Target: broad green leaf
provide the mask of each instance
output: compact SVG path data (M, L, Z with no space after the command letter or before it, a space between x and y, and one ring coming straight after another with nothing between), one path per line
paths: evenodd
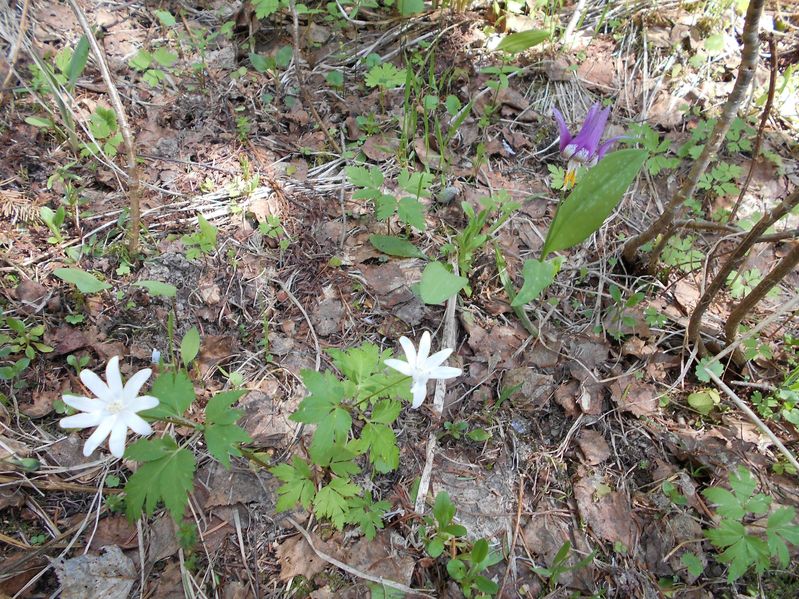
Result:
M197 355L200 348L200 334L196 327L193 327L188 330L181 340L180 349L181 359L187 368Z
M707 383L711 380L708 372L713 372L718 378L722 375L724 367L722 363L714 358L710 357L704 357L696 364L695 373L699 381Z
M510 53L519 53L543 42L550 38L550 33L545 30L529 30L520 32L509 34L499 43L496 49Z
M398 206L397 200L393 196L386 194L381 194L374 198L375 206L375 216L378 221L382 221L386 220L392 216L396 210ZM356 199L354 194L352 198Z
M468 284L468 280L464 277L455 275L451 272L441 263L436 261L427 265L423 273L419 288L421 299L427 304L439 304L461 291Z
M522 287L511 304L514 308L531 302L538 298L543 291L552 284L560 267L560 260L541 260L530 259L525 261L523 268L523 276L524 282Z
M254 69L260 73L265 73L276 68L276 64L274 60L271 56L266 56L255 53L250 53L249 58L250 62Z
M84 34L80 39L71 58L65 74L67 77L67 88L73 89L78 77L81 75L87 64L90 46L87 38Z
M188 495L192 488L196 462L192 451L178 447L172 437L166 437L155 439L143 439L128 447L126 454L127 458L143 462L125 485L126 505L126 512L131 521L139 518L143 509L147 515L152 515L159 501L162 501L176 522L181 522L188 500Z
M456 512L456 508L452 502L447 492L441 491L436 496L433 509L433 515L440 528L445 527L450 524Z
M545 259L550 253L569 248L583 241L600 228L605 220L619 203L626 191L637 175L648 156L647 151L636 149L624 149L609 154L587 172L560 206L548 232L541 255Z
M369 169L363 167L351 166L345 167L345 172L351 184L358 187L365 187L378 188L383 185L384 176L380 169L374 166Z
M697 577L701 575L704 570L701 560L693 552L686 552L681 557L681 561L691 575Z
M387 399L376 403L369 419L371 422L389 425L395 421L401 410L402 404L398 401Z
M370 461L378 472L385 473L395 470L399 464L399 449L396 443L396 435L388 425L376 423L367 423L364 427L361 433L361 440L369 446L369 457Z
M176 297L177 288L173 285L159 281L151 280L142 280L132 284L135 286L142 287L146 289L150 295L155 296L168 297Z
M710 389L705 389L692 393L686 398L689 405L703 415L708 415L716 405L720 403L720 397L717 391Z
M279 0L253 0L253 6L256 12L256 19L265 19L278 10L280 6Z
M176 372L167 371L160 374L153 384L149 394L157 398L160 403L156 407L141 413L142 416L153 418L181 417L195 399L195 394L193 385L184 369Z
M129 59L128 63L133 69L141 72L146 70L151 65L153 60L152 55L148 52L142 49L141 49L130 59Z
M431 557L436 558L440 556L443 552L445 547L443 541L435 537L427 546L427 552Z
M165 68L171 68L178 60L178 55L170 51L164 47L160 47L152 53L152 58L161 66Z
M420 230L424 230L426 226L424 209L422 205L416 198L410 197L404 197L399 200L397 208L398 216L401 221L414 227Z
M243 410L233 409L232 405L247 392L243 390L237 390L218 393L208 402L205 410L206 424L203 432L209 453L227 468L230 468L230 455L241 456L239 444L252 441L251 437L235 423L243 414Z
M81 269L75 268L60 268L53 271L54 275L64 281L75 285L81 293L88 294L97 293L110 288L111 285L101 281L91 274Z
M476 563L480 563L488 556L489 548L488 542L484 539L480 539L476 541L472 549L471 556L472 562Z
M174 27L176 24L176 20L174 16L168 11L164 10L155 10L154 14L158 19L163 27Z
M427 259L427 256L415 245L406 239L397 236L379 235L374 234L369 237L370 242L377 250L389 255L393 256L411 258L420 258Z
M424 8L424 4L423 0L397 0L397 7L401 16L405 17L422 12Z
M447 571L452 578L457 581L461 580L466 576L467 572L467 568L463 561L459 559L453 559L448 561L446 567Z
M117 121L115 113L112 110L97 106L95 110L90 116L89 129L92 135L98 139L104 139L110 136L117 128Z
M25 118L26 123L38 128L49 129L53 128L54 124L52 120L45 118L38 117L34 116L30 116Z

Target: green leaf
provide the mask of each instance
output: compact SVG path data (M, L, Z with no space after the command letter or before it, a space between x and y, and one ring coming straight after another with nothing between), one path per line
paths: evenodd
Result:
M529 30L507 35L498 45L496 49L510 53L518 53L528 49L545 41L550 37L549 31L543 30Z
M145 50L141 49L130 59L129 59L128 63L134 70L139 71L145 71L152 63L153 59L151 54Z
M397 88L405 84L406 78L406 71L400 70L391 63L385 63L373 66L365 77L365 82L368 87L377 87L385 89Z
M253 0L253 5L257 19L265 19L278 10L280 6L279 0Z
M459 559L453 559L448 561L446 567L449 574L454 580L459 581L465 577L467 573L467 568L463 561Z
M427 259L426 255L412 243L406 239L397 236L379 235L374 234L369 237L370 243L379 251L392 256L411 258L420 258Z
M195 326L188 330L181 340L180 349L181 358L183 363L187 368L192 361L193 361L199 352L200 346L200 334Z
M115 113L111 110L98 106L91 115L89 123L89 129L92 135L98 139L104 139L110 136L117 128L117 121Z
M746 514L746 510L742 506L740 500L728 490L717 487L711 487L702 491L702 495L709 501L717 506L716 509L722 517L734 520L740 520Z
M176 372L167 371L160 374L153 384L149 394L159 399L159 405L140 414L143 416L156 419L174 417L181 417L195 399L195 394L193 385L184 369Z
M333 478L328 485L321 488L317 493L313 501L314 512L318 518L329 518L334 525L340 530L346 522L349 509L348 503L348 499L357 495L361 491L360 487L343 478Z
M436 558L440 556L443 552L445 548L444 543L441 539L435 538L427 545L426 549L428 553L431 557Z
M701 575L704 570L704 567L700 559L693 552L686 552L681 557L681 562L692 576L697 577Z
M174 27L176 24L176 20L174 16L168 11L164 10L155 10L154 15L156 16L163 27Z
M151 280L142 280L132 284L135 286L142 287L146 289L150 295L155 296L168 297L176 297L177 288L173 285L159 281Z
M331 453L335 445L344 443L352 425L352 419L350 413L339 405L344 398L344 385L330 372L320 373L305 369L301 374L307 389L312 393L302 401L296 410L289 419L299 422L317 425L309 450L311 456L314 462L320 465L329 462Z
M159 47L152 53L152 57L162 68L171 68L178 60L178 55L170 51L164 47Z
M689 405L703 415L708 415L716 405L720 404L720 397L717 391L710 389L705 389L692 393L686 398Z
M614 152L606 156L583 177L560 206L548 232L541 255L545 259L550 253L569 248L583 241L600 228L607 217L611 214L638 173L648 156L647 151L635 149L627 149Z
M398 206L396 199L392 196L387 194L382 194L374 198L375 206L375 216L378 221L382 221L386 220L392 216L396 210Z
M157 439L143 439L128 447L125 456L129 459L144 462L130 478L125 487L127 516L132 520L139 518L143 509L147 515L152 515L159 501L162 501L176 522L182 519L188 500L188 495L192 488L196 462L192 452L178 446L170 436Z
M353 498L349 501L349 512L347 517L349 522L359 525L368 540L374 540L377 530L384 528L383 515L392 506L387 502L383 501L379 502L373 502L370 494L368 492L364 498L357 497Z
M241 452L238 446L242 443L251 442L251 437L235 423L243 414L243 410L233 409L232 405L246 393L245 389L218 393L208 402L205 410L206 424L203 432L209 453L227 468L230 468L230 455L241 456Z
M360 439L369 447L369 457L370 461L378 472L385 473L395 470L399 464L399 449L396 443L396 436L392 429L387 425L383 424L367 423L362 430Z
M53 271L55 276L64 281L75 285L81 293L88 294L97 293L107 289L111 288L111 285L101 281L91 274L81 269L75 268L60 268Z
M489 551L489 547L488 542L484 539L480 539L476 541L472 549L470 558L472 562L478 564L484 560L488 555Z
M276 512L282 512L293 508L298 503L305 509L310 508L315 492L315 487L312 477L312 472L307 463L297 456L293 456L292 465L282 464L270 469L271 473L286 484L276 489L279 497L276 507Z
M535 300L548 287L552 284L559 270L561 264L560 260L547 260L541 261L533 259L529 259L524 261L523 272L524 283L512 303L512 307L522 306Z
M78 78L84 70L87 64L90 46L88 39L84 34L80 39L71 58L65 74L67 77L67 85L68 89L73 89Z
M434 180L434 174L427 172L411 172L406 169L400 171L397 181L400 188L416 197L429 197L430 193L429 188Z
M398 216L401 221L414 227L420 230L424 230L426 226L424 206L415 198L411 197L404 197L399 200L397 208Z
M495 594L499 589L499 585L487 578L481 575L475 577L474 583L477 588L483 593L490 595Z
M423 0L397 0L397 8L401 16L404 17L419 13L424 10L424 4Z
M456 507L452 502L447 492L441 491L436 496L433 509L433 515L440 528L448 526L452 521L456 512Z
M697 379L702 382L710 382L711 379L708 372L714 373L717 377L721 377L723 370L723 365L717 359L710 357L704 357L696 364L695 371Z
M49 129L53 128L54 124L52 120L45 118L38 117L34 116L29 116L24 119L26 123L38 128Z
M344 76L342 71L338 70L334 70L328 72L326 76L326 82L333 87L339 88L344 86Z
M436 261L428 264L423 272L421 281L419 287L421 298L426 304L439 304L443 302L461 291L468 284L468 280L464 277L455 275L451 272L441 263Z
M251 64L256 71L260 73L265 73L275 69L277 65L274 59L270 56L266 56L255 53L249 53L249 59Z
M384 180L384 176L380 169L374 166L369 169L363 167L351 166L345 167L345 172L351 184L358 187L371 188L378 188L382 186Z
M402 404L398 401L389 399L385 400L382 400L376 403L371 415L369 418L370 422L388 425L392 424L397 418L401 410Z

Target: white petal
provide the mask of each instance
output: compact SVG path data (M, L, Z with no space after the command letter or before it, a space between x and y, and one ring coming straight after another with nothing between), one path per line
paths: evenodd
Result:
M135 414L124 414L124 421L128 428L129 428L139 435L148 436L153 432L150 424L140 417Z
M416 363L420 366L425 363L429 355L430 350L431 346L431 336L429 331L424 331L420 340Z
M405 353L407 362L412 365L416 365L416 356L417 356L415 348L411 340L404 336L402 336L399 341Z
M454 349L448 348L444 348L431 356L426 360L425 365L426 369L431 369L437 367L443 363L452 353Z
M418 409L424 401L427 391L427 378L420 378L413 381L412 389L413 399L411 409Z
M386 359L384 363L389 367L398 371L403 374L407 376L412 376L414 369L412 365L404 361L396 359Z
M432 369L429 373L430 378L435 379L448 379L457 377L462 374L462 370L459 368L444 366L440 366Z
M65 394L61 397L66 405L82 412L101 412L106 404L101 401L83 396L78 396Z
M114 356L109 361L106 367L106 382L112 394L117 397L122 397L123 387L121 375L119 367L119 356Z
M62 428L69 429L78 429L94 427L98 425L102 420L102 416L98 411L93 413L82 413L62 418L59 423Z
M102 442L103 442L110 432L116 419L107 417L102 420L95 431L90 436L85 443L83 451L83 455L87 457L93 453Z
M101 378L93 372L89 370L82 370L79 376L84 385L96 396L105 402L110 401L111 394L109 388Z
M125 442L127 434L127 427L123 419L119 417L111 430L109 442L109 448L112 455L118 458L122 458L125 450Z
M125 384L123 394L125 402L130 402L135 399L143 386L152 374L152 370L148 368L139 371L132 376Z
M155 397L146 395L144 396L140 396L128 404L127 409L133 413L154 408L160 404L160 400Z

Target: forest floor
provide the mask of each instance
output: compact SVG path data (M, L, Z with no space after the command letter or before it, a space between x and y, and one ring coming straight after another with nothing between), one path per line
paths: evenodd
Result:
M24 48L15 67L25 83L6 90L0 129L0 413L0 597L127 597L390 597L397 591L373 585L378 576L434 597L463 597L446 563L483 538L503 559L480 572L510 597L788 597L799 591L796 546L789 543L789 563L769 543L764 572L750 567L732 582L729 563L706 534L726 523L704 490L724 487L744 466L771 511L799 506L799 480L773 444L697 367L684 331L699 296L741 234L721 223L752 168L735 225L744 229L798 185L799 13L787 3L767 3L762 30L775 31L777 61L765 43L749 97L686 218L719 222L718 227L685 229L666 247L656 276L626 269L618 254L625 239L647 227L681 183L732 87L740 59L741 2L587 2L566 43L559 43L578 2L476 3L467 10L431 9L400 18L408 3L336 2L303 5L281 2L84 2L80 4L96 29L135 137L142 187L141 255L128 254L125 159L106 86L93 59L73 83L66 77L70 54L83 34L68 3L32 2L28 31L35 52L69 90L79 150L72 150L54 97ZM405 406L393 426L400 454L396 471L355 477L374 499L390 504L374 539L301 510L277 513L279 480L267 468L307 454L312 428L289 419L307 394L302 372L336 370L329 349L351 349L367 342L399 355L400 335L415 341L428 329L438 349L447 324L445 305L425 305L416 290L426 264L469 223L462 204L477 208L486 196L520 204L475 254L454 315L455 345L448 363L464 373L447 382L441 419L431 408L432 394L419 411ZM88 432L60 429L64 392L82 393L78 370L102 371L110 357L120 356L124 378L150 365L154 349L166 357L192 327L202 338L192 370L197 401L187 413L197 419L211 396L228 388L246 390L236 404L250 442L228 470L183 426L168 428L199 457L183 524L163 510L132 523L120 510L135 462L113 458L104 445L88 458L81 453ZM496 253L519 288L524 260L538 255L560 199L564 170L552 108L557 106L574 129L596 101L612 108L606 136L629 135L620 145L645 147L652 156L611 217L590 239L568 251L554 283L525 309L535 335L519 321L499 276ZM724 360L720 375L794 453L799 445L799 332L793 311L780 311L797 293L799 273L793 272L748 316L747 327L776 316L743 343L745 364ZM779 240L757 244L702 320L706 339L720 338L728 312L795 243L796 213L774 226ZM447 492L467 533L431 557L412 501L431 433L436 443L426 514L439 493ZM398 194L407 173L431 173L429 192L413 199L412 214L375 215L372 199L354 198L353 167L377 167L383 193ZM506 33L550 28L555 37L514 56L494 49ZM403 258L379 252L370 235L402 234L422 253ZM81 293L52 272L77 267L109 286L99 293ZM775 100L757 160L751 155L772 68L777 74ZM765 539L767 514L744 504L745 539ZM3 17L4 56L15 39L16 13ZM175 286L175 297L162 296L141 280ZM746 482L732 480L735 497L746 503ZM32 359L11 372L26 347Z

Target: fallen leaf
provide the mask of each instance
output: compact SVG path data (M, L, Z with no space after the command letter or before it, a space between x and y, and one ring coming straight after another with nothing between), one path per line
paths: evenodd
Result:
M631 376L626 376L614 380L610 385L612 398L622 411L629 412L638 417L653 415L659 411L659 399L661 395L653 385L638 381Z
M134 583L138 578L133 561L124 555L120 548L116 546L107 546L101 555L83 555L65 560L61 559L55 562L55 568L61 587L61 599L95 599L99 597L106 599L126 599Z
M609 490L599 477L584 475L574 484L574 495L581 517L599 537L612 543L619 542L630 551L634 546L636 531L636 519L628 498L622 492Z
M40 418L50 414L53 410L54 401L60 397L60 393L54 391L38 390L31 393L31 403L19 403L19 411L31 418Z
M284 582L298 576L302 576L310 580L325 569L328 563L318 557L302 535L298 535L288 538L279 545L276 552L280 570L279 579ZM332 548L312 532L309 533L314 547L328 554L332 553Z
M201 378L205 378L214 368L233 356L237 346L237 342L235 337L231 335L204 335L201 346L197 359L197 363L200 369Z
M384 133L369 136L365 141L361 149L368 158L375 162L383 162L395 157L399 146L399 139L395 136L391 136Z
M609 458L611 454L610 449L602 434L597 431L590 429L583 429L577 439L577 444L584 458L584 462L589 465L597 465L603 462Z
M90 549L98 552L104 546L114 545L124 549L131 549L138 546L137 530L135 525L125 516L120 515L103 518L98 522L97 527L91 540Z

